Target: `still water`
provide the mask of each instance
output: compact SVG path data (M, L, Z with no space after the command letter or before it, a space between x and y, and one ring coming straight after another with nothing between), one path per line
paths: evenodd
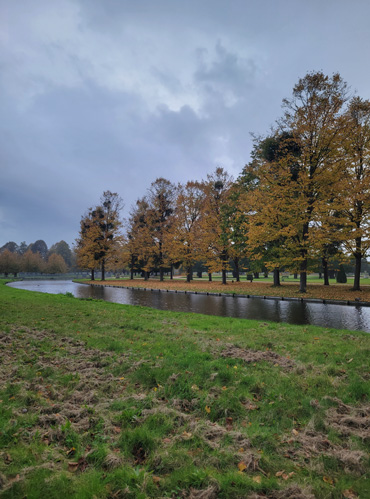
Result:
M370 307L288 301L270 299L207 295L184 293L150 291L126 288L120 288L93 286L75 283L68 281L49 280L44 281L22 281L10 283L9 286L21 289L55 294L71 292L76 298L91 298L104 300L117 303L150 307L163 310L167 310L198 313L221 316L298 324L311 324L330 328L356 330L370 332Z

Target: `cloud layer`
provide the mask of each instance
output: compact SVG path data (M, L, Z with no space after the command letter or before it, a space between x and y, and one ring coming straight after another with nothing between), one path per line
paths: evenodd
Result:
M339 71L344 79L364 98L370 98L368 83L370 70L367 62L370 40L367 23L370 16L370 3L358 0L350 5L347 1L336 0L303 2L262 0L258 2L241 0L230 2L215 0L176 2L165 0L132 2L127 0L67 0L52 2L41 0L9 2L0 0L0 246L10 240L31 242L42 238L50 245L62 239L71 244L77 235L80 217L88 207L97 203L103 191L108 189L120 193L126 205L125 216L137 198L142 196L152 181L161 176L175 182L204 178L217 166L223 166L236 177L249 158L252 145L250 133L265 134L281 113L281 100L290 95L293 85L310 70L321 70L328 74Z

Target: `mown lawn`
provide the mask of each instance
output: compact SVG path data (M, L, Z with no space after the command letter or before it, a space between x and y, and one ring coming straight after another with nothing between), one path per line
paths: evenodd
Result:
M369 369L370 336L365 333L179 313L174 313L91 300L79 300L67 295L49 295L8 288L1 283L0 292L0 496L6 498L119 498L123 497L260 498L369 498L370 396Z

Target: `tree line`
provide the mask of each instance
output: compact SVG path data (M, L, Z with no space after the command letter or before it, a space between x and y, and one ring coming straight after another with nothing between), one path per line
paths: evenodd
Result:
M0 248L0 273L4 274L6 277L10 274L17 276L19 272L47 273L52 274L65 273L74 265L75 259L74 253L65 241L61 241L52 245L49 250L44 240L39 240L28 245L22 241L19 246L13 241L8 242Z
M117 193L105 192L99 205L82 217L77 245L78 264L93 271L100 263L104 279L104 268L129 268L132 279L135 272L141 272L146 280L154 269L158 271L161 281L165 271L180 265L185 268L190 281L195 266L202 265L212 279L212 272L222 272L222 282L226 284L226 272L232 269L238 281L240 269L273 270L275 285L279 285L281 269L300 273L300 292L306 292L308 272L318 268L323 272L325 286L329 284L329 267L339 266L350 259L354 261L354 289L359 291L361 266L370 246L369 230L370 200L369 180L370 156L370 102L357 96L350 96L348 87L339 74L327 76L320 72L313 72L300 79L293 89L292 97L283 101L283 113L270 133L262 137L254 137L254 145L250 161L235 181L223 168L218 168L204 180L175 185L165 178L159 178L151 184L146 195L138 200L124 224L118 217L122 202Z
M191 280L194 271L207 272L211 281L213 271L222 273L222 282L226 285L226 273L231 269L237 282L241 271L272 271L275 285L280 285L280 271L291 271L300 275L300 292L306 292L308 272L322 271L325 286L329 284L329 271L341 269L345 263L354 262L354 289L359 290L362 265L370 247L370 192L369 185L370 153L370 101L349 93L348 86L338 73L328 77L321 72L310 72L300 79L293 89L291 97L283 100L281 117L277 119L275 126L264 136L253 137L253 148L250 160L235 180L220 166L203 180L176 184L159 177L149 187L146 194L137 200L126 220L121 220L122 200L117 193L104 192L98 205L91 208L81 217L79 235L74 248L78 267L92 271L92 279L96 269L101 269L103 281L107 270L129 270L132 279L138 271L146 280L154 270L162 281L166 271L171 273L180 266L186 270L187 280Z

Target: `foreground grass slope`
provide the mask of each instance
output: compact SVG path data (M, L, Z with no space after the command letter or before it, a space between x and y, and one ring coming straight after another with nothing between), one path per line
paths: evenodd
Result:
M6 498L81 498L160 497L343 498L369 497L370 404L369 369L370 335L363 333L158 311L91 300L77 300L70 296L31 293L0 285L0 496Z

